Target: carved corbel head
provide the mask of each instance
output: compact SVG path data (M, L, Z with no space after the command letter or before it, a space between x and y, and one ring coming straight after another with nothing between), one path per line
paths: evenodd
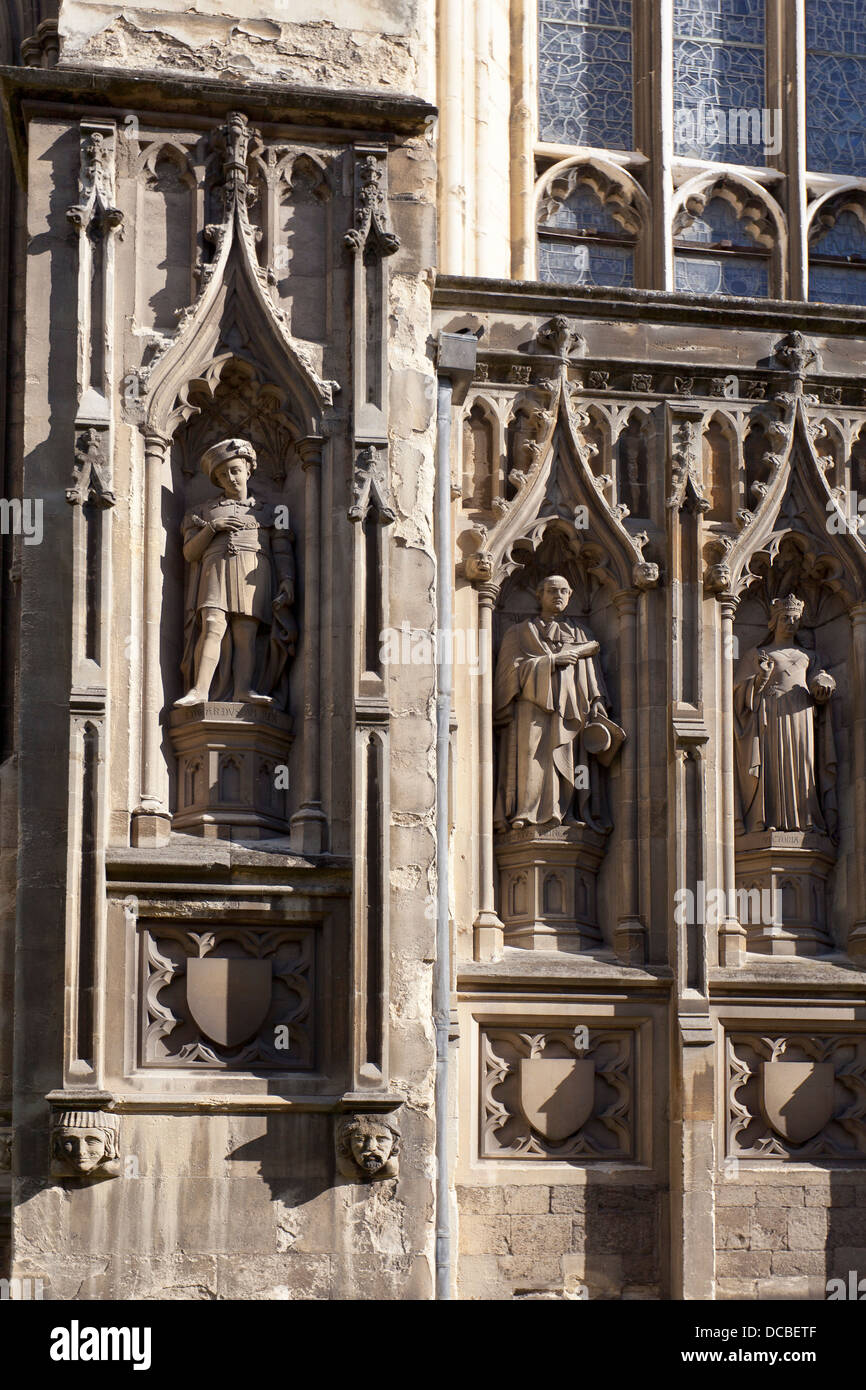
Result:
M398 1176L400 1138L396 1120L391 1116L366 1113L359 1113L339 1119L336 1132L336 1147L337 1165L342 1176L354 1181L367 1182L392 1178Z
M51 1176L62 1178L106 1179L117 1176L120 1171L119 1140L120 1116L100 1110L60 1111L53 1118L51 1137Z

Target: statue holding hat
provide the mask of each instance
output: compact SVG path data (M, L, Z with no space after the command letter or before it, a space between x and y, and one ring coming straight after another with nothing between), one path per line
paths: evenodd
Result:
M735 748L740 799L740 833L813 830L836 836L837 824L835 789L836 756L830 710L825 708L837 686L816 653L805 650L796 639L805 604L794 594L776 598L771 607L769 639L746 653L738 664L734 679Z
M597 766L610 764L625 740L625 731L608 717L609 702L599 659L599 644L582 624L564 615L573 591L565 577L551 574L537 586L540 615L510 627L502 641L494 678L494 723L499 731L499 767L494 820L499 831L549 823L583 824L603 833L611 827Z
M255 447L244 439L225 439L205 451L200 468L221 492L186 514L182 522L183 552L188 568L185 609L183 670L186 692L175 704L182 707L212 700L286 707L288 666L297 642L297 626L294 616L294 566L291 531L276 525L276 507L249 494L249 481L256 467Z

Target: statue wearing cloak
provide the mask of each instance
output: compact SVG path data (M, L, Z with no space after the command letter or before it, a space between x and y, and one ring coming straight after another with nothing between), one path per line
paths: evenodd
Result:
M814 830L835 836L837 820L835 798L836 756L830 711L819 712L835 691L835 680L823 668L819 657L797 645L796 634L804 604L793 595L774 601L770 641L747 652L738 665L734 680L735 747L742 827L743 832Z
M598 657L599 648L589 632L572 618L560 617L572 593L565 579L552 575L539 588L541 615L511 627L503 637L494 678L494 725L500 729L498 780L494 821L499 829L552 822L584 823L601 833L611 828L595 761L610 762L625 739L624 731L607 717L608 698ZM579 769L586 768L587 777L579 777Z

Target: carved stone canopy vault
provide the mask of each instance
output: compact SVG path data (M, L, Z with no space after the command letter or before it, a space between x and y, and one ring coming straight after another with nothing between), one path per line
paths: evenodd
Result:
M709 543L706 558L720 562L714 570L711 564L705 577L709 588L741 597L769 576L768 602L779 592L821 586L840 595L848 608L866 599L866 548L855 526L849 526L842 499L829 485L816 451L802 400L789 397L787 419L777 425L776 433L784 438L784 449L770 456L772 471L753 518L747 513L745 526L734 542L727 538Z
M643 550L648 538L645 532L630 532L623 523L623 510L611 506L592 471L586 448L580 440L564 377L555 385L547 435L530 466L521 474L518 491L492 529L480 538L480 549L488 556L491 579L499 587L543 547L545 564L554 537L565 540L574 562L581 556L581 566L594 582L615 591L650 588L658 581L658 566L644 559Z
M140 377L145 398L143 427L145 432L169 437L187 413L190 384L207 379L217 361L231 355L257 362L262 379L282 384L290 393L304 434L319 434L322 409L332 402L334 384L321 380L306 346L294 339L269 285L267 272L259 263L256 251L256 234L249 217L251 186L249 165L251 132L244 115L231 112L217 142L222 179L216 191L222 210L221 220L203 229L214 250L213 260L203 266L199 295L181 315L177 334L163 343Z

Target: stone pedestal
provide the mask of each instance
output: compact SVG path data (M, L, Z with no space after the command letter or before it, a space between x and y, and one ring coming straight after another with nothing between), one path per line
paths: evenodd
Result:
M816 955L833 948L828 929L827 878L835 860L835 849L830 839L818 831L770 831L738 836L736 842L736 881L739 921L746 931L748 951L784 957Z
M603 939L597 922L596 881L605 846L605 837L584 825L561 825L553 822L546 826L529 826L498 835L496 849L500 888L500 915L505 927L504 944L531 949L577 952L599 946Z
M177 795L172 824L174 830L222 839L252 839L288 834L288 760L292 737L292 720L288 715L254 704L207 702L171 711L170 736L177 759Z

